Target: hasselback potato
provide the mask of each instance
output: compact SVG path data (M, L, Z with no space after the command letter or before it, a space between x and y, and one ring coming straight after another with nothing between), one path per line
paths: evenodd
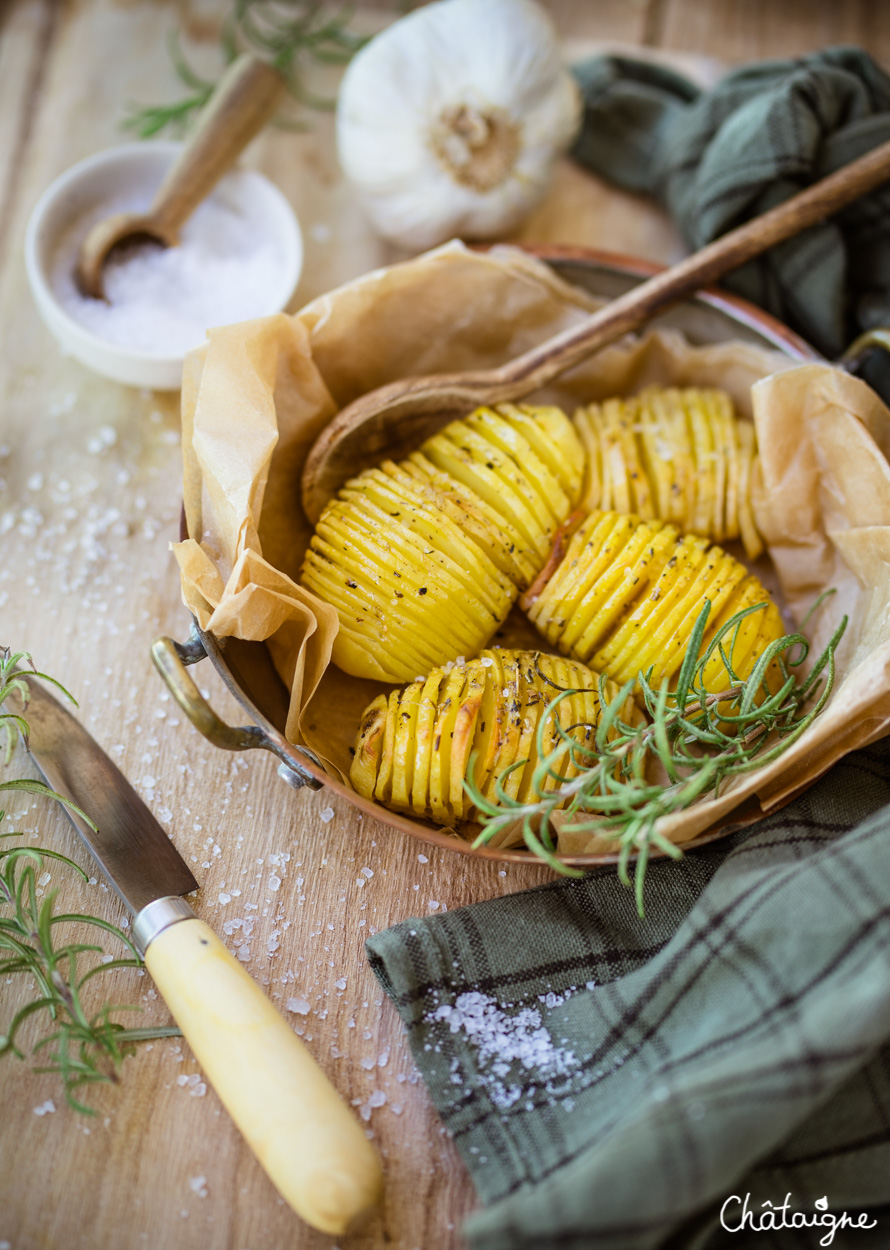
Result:
M583 452L570 420L557 408L504 405L496 409L480 408L464 420L452 422L400 465L391 462L366 470L347 483L327 505L311 539L302 570L302 584L338 609L340 628L333 645L333 661L354 676L400 683L458 656L477 654L503 622L520 590L526 588L545 564L556 532L577 502L583 469Z
M557 723L592 750L601 709L598 676L582 664L556 656L497 648L483 651L478 658L433 669L428 676L376 698L365 711L360 724L350 778L356 791L389 807L448 826L471 822L475 810L463 787L471 756L476 753L472 780L483 795L494 799L497 782L511 765L528 761L508 774L503 784L507 794L522 801L532 794L532 777L538 757L537 730L549 704L563 688L581 691L563 699L545 723L543 744L548 755L559 742ZM642 717L632 698L627 699L622 716L627 723L638 724ZM569 779L577 770L566 756L561 774ZM606 699L612 700L619 690L612 682L606 684ZM553 788L558 780L551 778L545 788Z
M572 535L563 554L557 548L554 559L521 603L546 639L565 653L622 684L652 669L651 683L657 688L665 678L676 679L696 620L708 598L711 608L705 646L720 626L742 608L765 602L768 607L746 617L737 634L731 660L738 677L747 678L768 644L785 633L779 611L758 579L724 551L697 535L681 536L675 527L660 520L643 521L637 516L598 511L591 514ZM715 692L726 688L727 673L716 651L704 675L706 688Z
M586 469L582 500L583 509L631 513L647 520L656 518L673 523L683 532L699 534L722 543L741 538L748 556L754 559L764 548L751 511L750 494L756 459L756 441L754 425L737 417L727 393L714 389L651 388L630 399L611 399L579 409L573 420L586 452Z

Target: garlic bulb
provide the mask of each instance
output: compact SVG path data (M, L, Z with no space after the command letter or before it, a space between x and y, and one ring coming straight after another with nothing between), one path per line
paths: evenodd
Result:
M352 61L341 84L338 105L338 143L340 160L376 230L385 237L413 249L429 248L451 237L480 238L501 234L515 226L546 190L555 158L568 147L577 132L581 107L579 87L562 64L552 21L533 0L439 0L402 18L371 41Z

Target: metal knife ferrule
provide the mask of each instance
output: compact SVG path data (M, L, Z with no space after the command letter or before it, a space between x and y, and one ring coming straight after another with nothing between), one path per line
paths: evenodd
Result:
M132 931L134 943L143 956L152 941L162 932L172 925L182 921L196 919L195 913L186 900L178 896L169 896L156 899L141 909L133 920Z

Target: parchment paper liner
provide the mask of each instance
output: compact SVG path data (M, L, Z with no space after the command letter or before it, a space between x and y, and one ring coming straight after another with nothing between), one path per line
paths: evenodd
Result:
M175 546L185 602L205 631L265 642L291 694L286 736L313 749L333 771L346 776L359 715L383 685L346 676L329 663L337 613L296 583L311 531L299 504L299 480L306 453L321 428L348 401L398 376L494 366L577 320L597 302L527 254L505 246L480 255L454 242L409 262L374 272L315 301L293 317L282 315L214 330L186 362L183 391L184 497L189 539ZM728 785L724 793L664 822L664 832L677 842L689 841L755 797L764 813L808 785L843 754L888 732L890 718L890 414L866 385L831 367L816 364L790 368L787 357L737 342L695 348L676 332L657 331L621 341L535 396L573 410L577 402L634 392L646 384L717 385L728 390L741 414L757 423L763 484L754 509L772 557L784 606L798 622L825 588L836 589L809 628L817 655L844 612L850 617L831 702L808 732L773 764ZM504 645L541 646L541 639L516 609L494 642ZM563 854L597 854L615 849L605 839L563 832L558 845Z

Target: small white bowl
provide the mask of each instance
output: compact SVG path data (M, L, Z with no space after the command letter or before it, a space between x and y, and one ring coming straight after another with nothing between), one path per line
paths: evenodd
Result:
M32 211L25 238L26 269L33 294L43 321L65 351L99 374L129 385L160 390L179 390L184 354L172 355L125 347L103 339L75 320L59 301L50 280L51 268L58 244L73 222L128 194L138 194L147 208L162 178L183 146L177 142L132 143L100 152L70 168L50 185ZM251 315L269 315L284 310L296 287L303 263L303 243L299 224L287 200L271 181L257 173L239 182L238 205L257 231L280 242L283 260L273 286L269 288L268 308ZM228 175L219 184L217 190L225 192Z

